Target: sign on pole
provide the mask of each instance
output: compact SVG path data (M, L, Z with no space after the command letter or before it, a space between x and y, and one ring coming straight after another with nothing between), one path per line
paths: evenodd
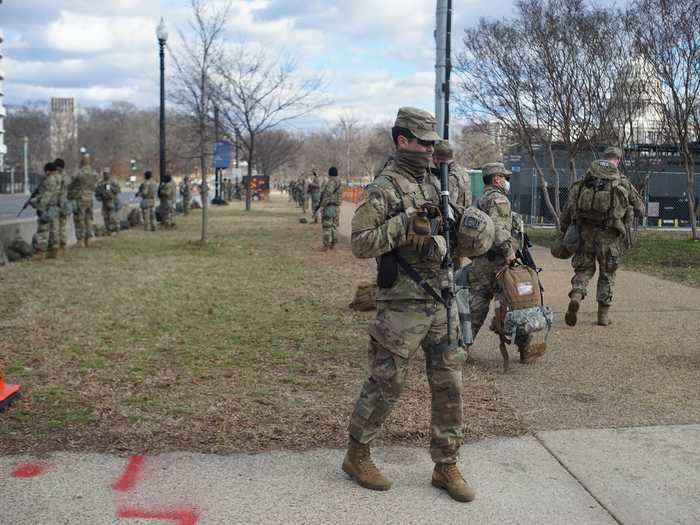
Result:
M230 159L231 145L229 142L221 141L214 144L214 169L227 169L230 164Z

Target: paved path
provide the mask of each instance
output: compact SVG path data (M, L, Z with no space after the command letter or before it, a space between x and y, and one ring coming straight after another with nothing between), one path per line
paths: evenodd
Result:
M492 439L464 447L461 463L479 493L472 504L454 503L445 493L429 486L432 464L426 451L407 448L379 448L375 457L395 484L386 494L368 491L351 482L340 470L342 450L320 450L303 453L277 452L255 455L222 456L180 453L135 459L93 454L55 454L39 462L33 457L0 457L0 523L18 525L77 525L170 523L179 525L210 524L358 524L375 523L408 524L445 523L508 524L697 524L700 520L700 425L609 430L552 431L515 439Z

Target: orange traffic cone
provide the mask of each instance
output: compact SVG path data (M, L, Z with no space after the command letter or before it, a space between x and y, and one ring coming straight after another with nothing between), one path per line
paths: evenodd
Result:
M14 401L20 397L20 385L5 384L2 370L0 367L0 412L3 412Z

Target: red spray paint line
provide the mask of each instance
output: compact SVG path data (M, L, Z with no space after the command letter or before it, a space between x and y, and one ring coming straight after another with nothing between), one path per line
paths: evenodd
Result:
M119 479L112 484L112 490L120 492L126 492L132 489L136 484L140 470L145 458L137 455L131 457L124 471Z
M13 470L12 477L21 478L30 478L38 476L44 472L48 468L48 464L44 463L30 463L16 466Z
M123 508L117 511L117 517L128 519L149 519L167 521L172 521L176 525L196 525L199 519L199 515L195 510L191 509L164 511L156 511L134 508Z

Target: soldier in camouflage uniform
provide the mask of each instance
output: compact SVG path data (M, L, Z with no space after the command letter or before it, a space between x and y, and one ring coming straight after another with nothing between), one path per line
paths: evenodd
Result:
M616 272L626 248L631 245L631 230L629 226L635 217L641 218L644 214L644 204L642 198L628 180L617 170L624 154L619 148L609 147L604 151L603 159L594 161L582 180L574 183L569 193L567 206L562 213L560 221L561 231L565 233L570 224L575 223L578 227L580 239L579 248L572 258L572 265L575 273L572 279L572 288L569 294L570 302L564 319L568 326L576 325L580 302L586 297L588 284L595 273L597 261L599 272L596 297L598 304L597 324L603 326L611 324L609 312L613 299L613 292ZM610 212L603 214L600 221L584 217L577 210L579 203L579 196L583 187L589 180L599 180L618 187L621 199L615 199L615 204Z
M362 389L350 421L348 450L341 468L363 487L375 490L388 490L391 484L373 463L370 454L370 444L380 433L383 423L399 398L408 373L409 361L421 346L425 354L426 368L432 395L431 438L431 457L436 464L432 478L432 485L447 490L451 497L460 501L472 501L475 492L464 480L457 467L458 452L463 439L462 370L466 353L456 345L456 333L448 342L445 308L434 296L416 283L398 264L397 256L419 273L432 288L440 290L441 262L446 252L445 238L433 233L434 211L440 201L438 193L429 180L429 168L434 142L440 138L435 131L436 123L432 115L417 108L399 108L392 134L396 149L394 158L368 187L352 221L352 248L354 256L362 258L381 258L376 320L369 330L369 377ZM453 310L453 326L458 326L456 309Z
M158 196L160 200L160 215L162 228L167 229L171 229L175 227L174 218L174 209L177 190L170 174L169 173L164 175L158 188Z
M449 141L442 140L437 142L434 149L433 160L435 167L430 168L434 178L433 180L439 191L440 183L440 174L439 167L443 162L448 164L449 174L448 178L450 195L450 201L452 204L462 208L466 208L470 206L472 201L470 176L464 168L454 161L452 148Z
M314 217L319 208L321 209L322 223L322 241L324 250L333 249L337 241L337 229L339 225L339 221L340 207L342 203L342 189L338 174L337 168L333 166L328 171L329 179L323 185L318 205L314 210Z
M321 193L321 188L318 175L314 169L312 179L309 183L307 188L311 199L311 208L313 212L313 222L318 224L318 218L317 211L320 207Z
M101 209L106 235L118 234L120 227L119 221L117 216L118 208L118 195L121 191L120 187L114 179L112 179L108 169L103 169L103 180L97 186L95 192L96 199L102 203Z
M156 231L155 200L158 188L156 183L153 179L151 170L144 173L144 181L141 185L135 197L142 199L140 205L144 230Z
M67 228L68 219L73 213L73 206L72 202L68 197L68 188L72 179L65 171L65 163L63 159L58 158L54 160L54 164L58 173L57 174L61 179L61 194L59 208L60 208L59 217L59 242L58 255L64 255L68 237Z
M488 314L491 301L498 290L496 276L499 271L515 259L515 252L511 235L513 221L511 211L511 204L507 195L510 187L509 179L511 174L502 163L489 163L482 167L482 173L485 186L484 192L477 203L477 207L490 216L493 221L495 229L495 238L491 248L486 254L472 258L472 270L469 275L471 320L473 337L476 337ZM525 363L536 356L528 356L530 336L517 336L514 342L517 346L520 354L521 362Z
M92 230L93 222L93 195L96 188L98 175L92 170L90 163L90 156L86 154L81 158L79 171L71 182L68 191L69 199L74 199L74 217L76 238L80 245L81 241L86 248L89 243L89 239L93 234Z
M183 214L188 216L190 207L191 199L191 184L188 176L185 176L181 182L179 189L182 200Z
M33 259L42 259L46 256L53 259L58 255L59 237L59 217L62 194L62 178L59 174L54 163L47 163L44 168L46 176L40 184L37 192L30 200L30 205L34 207L37 213L38 225L33 241L35 252Z

